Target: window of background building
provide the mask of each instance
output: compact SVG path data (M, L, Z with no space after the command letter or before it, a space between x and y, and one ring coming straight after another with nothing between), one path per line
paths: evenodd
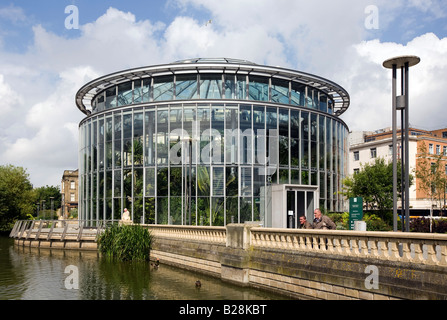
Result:
M443 146L443 154L446 155L447 155L447 146Z
M429 144L429 154L433 154L433 144Z
M359 151L354 151L354 161L359 161Z
M436 154L439 155L440 155L440 145L436 145Z
M72 181L70 183L70 189L74 190L76 187L75 188L75 183L76 182Z
M389 145L388 151L388 155L392 156L393 154L393 145Z
M75 195L76 194L72 193L70 195L70 201L73 202L75 201Z
M370 157L372 158L376 158L377 156L377 152L376 148L371 148L370 151Z

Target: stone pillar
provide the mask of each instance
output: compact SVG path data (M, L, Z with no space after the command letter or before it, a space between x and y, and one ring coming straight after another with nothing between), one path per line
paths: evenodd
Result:
M260 224L253 222L254 223L234 224L228 224L226 227L226 232L227 236L226 241L226 247L223 254L221 264L221 276L222 280L234 282L240 285L246 285L249 281L249 254L248 249L250 248L251 228L260 226Z

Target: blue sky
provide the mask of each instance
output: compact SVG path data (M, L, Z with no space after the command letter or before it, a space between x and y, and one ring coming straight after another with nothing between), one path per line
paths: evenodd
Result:
M102 75L128 68L175 61L195 57L226 57L249 60L255 63L287 67L323 76L341 85L351 94L351 106L342 117L351 130L375 130L390 126L390 72L382 67L382 62L391 57L404 54L413 54L421 57L421 63L410 70L410 124L421 128L434 129L447 126L442 94L447 86L447 4L445 0L317 0L313 1L289 0L181 0L156 1L128 0L100 1L73 0L5 1L0 1L0 110L0 164L9 163L26 167L35 186L59 184L63 169L77 169L77 128L84 115L74 105L74 95L83 84ZM79 29L66 29L67 5L75 5L79 12Z

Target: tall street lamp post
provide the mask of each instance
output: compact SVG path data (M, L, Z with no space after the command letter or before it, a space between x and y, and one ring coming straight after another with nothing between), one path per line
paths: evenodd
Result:
M396 152L397 140L397 111L401 110L401 148L402 152L401 161L401 199L402 207L401 211L402 217L402 231L409 232L409 81L408 72L410 67L420 63L420 58L416 56L411 56L400 56L389 59L383 62L384 67L392 70L392 129L393 151L392 155L393 165L393 230L397 232L397 156ZM396 88L397 70L399 67L401 70L401 93L398 97Z

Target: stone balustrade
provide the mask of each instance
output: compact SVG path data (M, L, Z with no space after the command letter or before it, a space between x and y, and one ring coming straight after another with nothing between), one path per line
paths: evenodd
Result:
M176 238L174 239L183 240L181 239L188 240L197 241L211 243L217 243L226 244L226 227L194 226L172 225L142 225L148 228L155 237Z
M388 232L373 232L338 230L306 230L251 227L249 231L248 245L255 248L285 250L305 252L327 253L345 256L372 258L422 264L447 266L447 235L439 234ZM212 243L229 244L226 227L177 226L169 225L149 225L148 227L156 237L170 237L178 239L191 240Z

